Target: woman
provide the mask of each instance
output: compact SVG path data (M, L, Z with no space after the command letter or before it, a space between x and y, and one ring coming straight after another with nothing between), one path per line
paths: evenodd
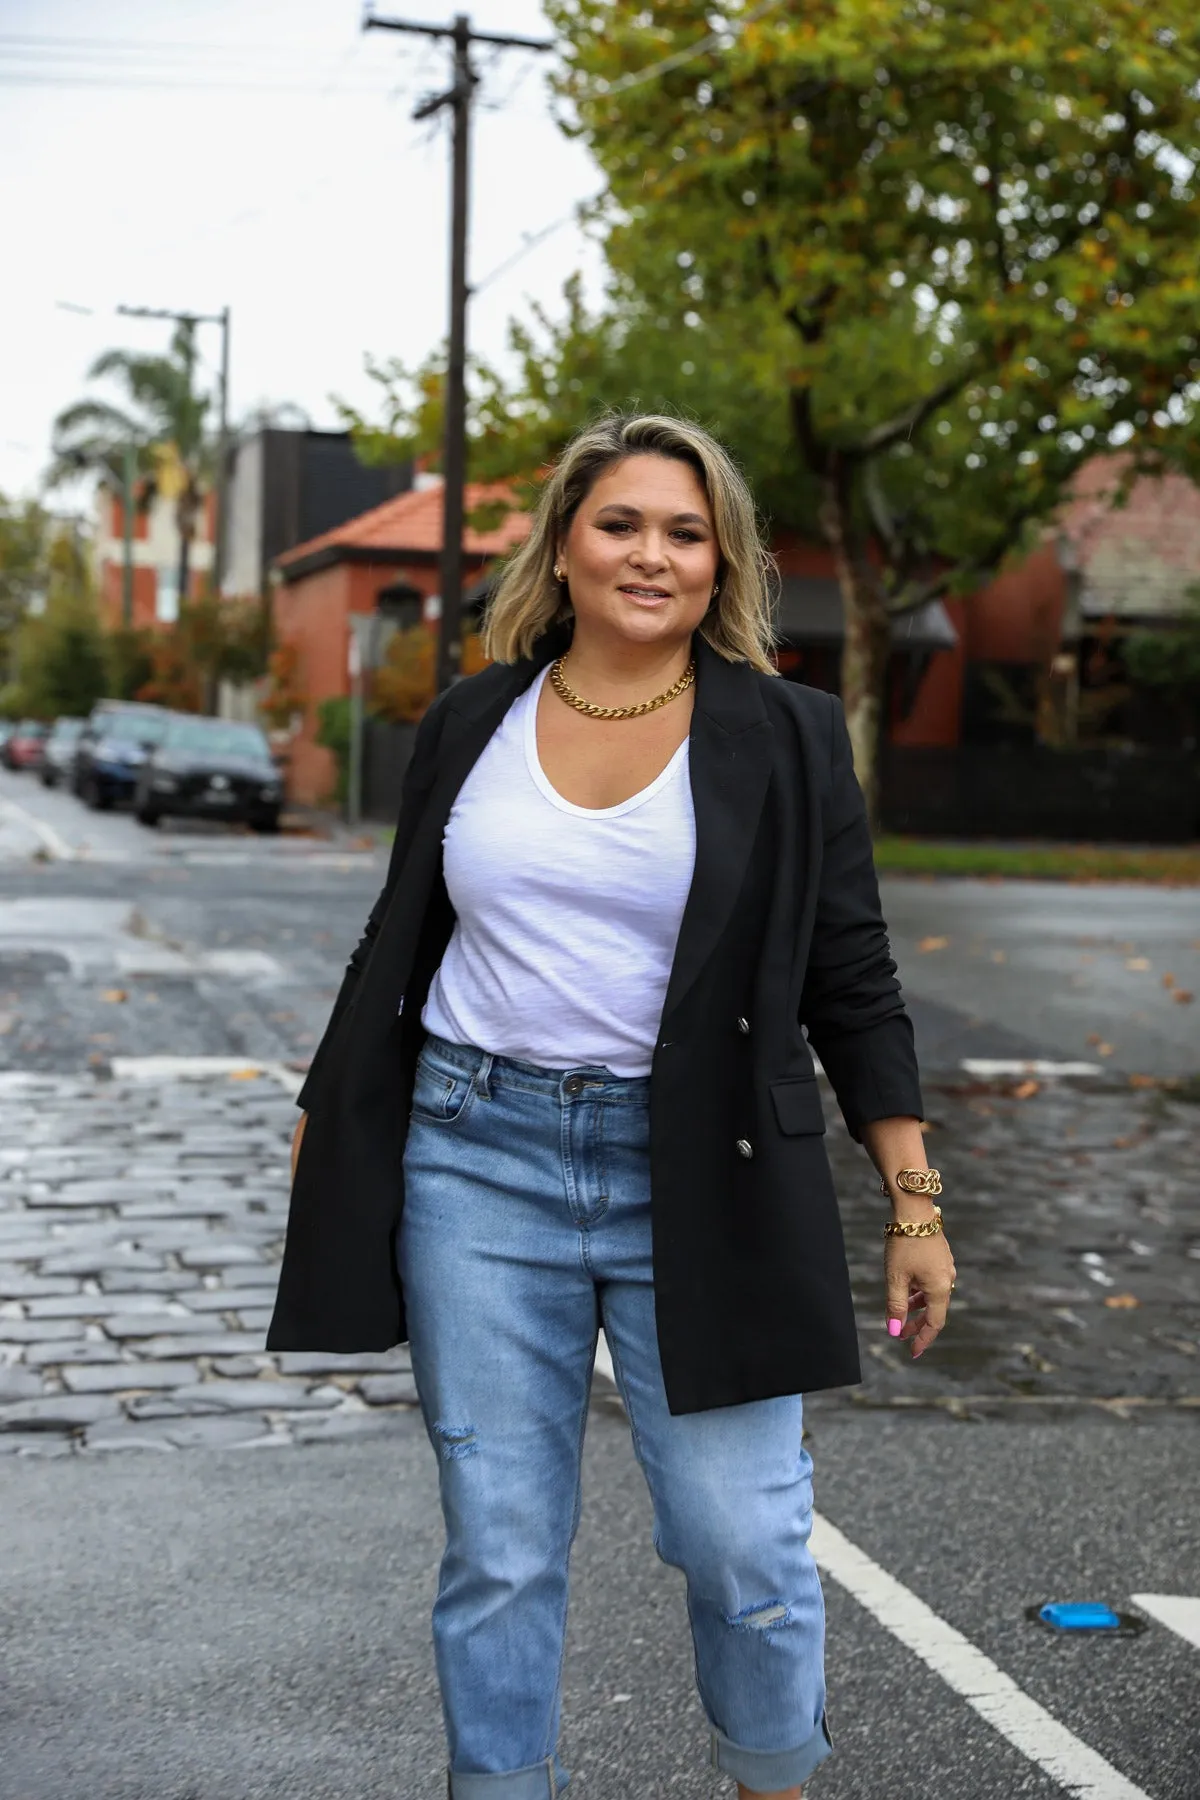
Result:
M839 702L775 676L766 572L749 491L723 450L699 428L664 417L605 418L575 439L545 487L529 538L507 567L484 627L493 666L442 695L421 722L388 872L302 1092L289 1234L269 1347L356 1351L411 1341L414 1376L439 1469L447 1540L433 1622L454 1800L541 1800L566 1784L556 1753L569 1550L578 1519L580 1455L598 1321L602 1323L654 1505L656 1548L686 1575L698 1681L717 1765L736 1779L738 1793L792 1798L826 1755L822 1593L810 1554L811 1460L802 1446L802 1392L859 1380L857 1338L810 1041L893 1203L886 1253L888 1329L922 1355L944 1324L954 1269L926 1168L914 1047L879 907L868 829Z

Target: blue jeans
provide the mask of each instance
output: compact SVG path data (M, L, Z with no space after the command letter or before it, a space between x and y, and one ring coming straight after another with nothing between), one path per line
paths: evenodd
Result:
M802 1445L802 1398L793 1396L679 1416L668 1411L657 1346L651 1260L648 1079L619 1079L603 1068L543 1069L430 1037L419 1060L404 1164L406 1195L398 1252L407 1305L415 1381L438 1466L447 1540L433 1616L434 1647L445 1716L453 1800L552 1800L568 1781L557 1756L570 1549L579 1520L581 1455L598 1324L602 1322L653 1504L656 1551L685 1576L699 1694L712 1728L712 1761L753 1791L769 1792L802 1783L831 1751L824 1716L824 1601L810 1551L812 1461Z

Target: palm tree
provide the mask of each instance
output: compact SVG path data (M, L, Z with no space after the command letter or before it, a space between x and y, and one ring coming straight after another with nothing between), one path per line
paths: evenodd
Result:
M179 322L167 356L114 349L102 353L87 372L91 380L112 379L127 391L128 407L97 399L84 399L64 409L53 422L53 461L45 479L51 487L77 477L81 468L91 468L110 481L120 482L129 448L133 446L143 506L159 491L173 493L179 542L179 593L181 604L188 600L191 551L212 465L212 451L204 430L210 397L195 390L195 323Z

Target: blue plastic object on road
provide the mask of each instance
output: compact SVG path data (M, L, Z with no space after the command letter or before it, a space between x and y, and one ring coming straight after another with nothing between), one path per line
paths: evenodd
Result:
M1121 1622L1119 1615L1103 1603L1048 1603L1040 1608L1038 1616L1047 1624L1059 1630L1115 1630L1120 1628Z

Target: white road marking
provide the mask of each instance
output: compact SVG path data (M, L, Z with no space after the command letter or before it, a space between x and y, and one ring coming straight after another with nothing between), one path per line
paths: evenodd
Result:
M1131 1596L1133 1605L1145 1612L1196 1648L1200 1649L1200 1598L1174 1595L1136 1594Z
M1000 1059L968 1058L962 1060L960 1065L964 1072L981 1079L996 1079L1009 1076L1031 1075L1047 1078L1073 1076L1097 1076L1106 1073L1105 1065L1080 1061L1058 1061L1043 1059Z
M273 1080L294 1098L299 1092L305 1078L303 1073L290 1069L283 1062L221 1056L116 1056L109 1060L114 1078L134 1080L173 1080L226 1078L251 1073Z
M47 853L56 860L74 860L75 854L71 847L53 827L18 803L6 797L0 797L0 817L22 825L33 832Z
M857 1600L863 1607L1017 1749L1068 1793L1084 1800L1150 1800L1148 1796L1020 1689L994 1662L820 1515L815 1516L811 1544L818 1566Z

